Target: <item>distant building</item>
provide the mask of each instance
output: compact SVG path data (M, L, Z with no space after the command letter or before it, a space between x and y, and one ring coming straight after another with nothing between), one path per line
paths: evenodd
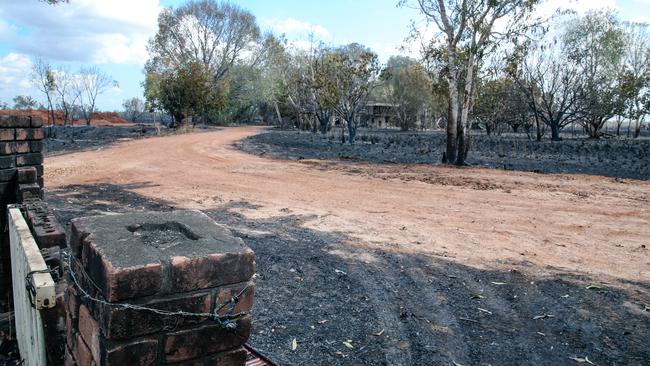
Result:
M396 105L389 103L369 101L360 113L360 121L362 126L373 128L388 128L391 124L394 113L394 109Z

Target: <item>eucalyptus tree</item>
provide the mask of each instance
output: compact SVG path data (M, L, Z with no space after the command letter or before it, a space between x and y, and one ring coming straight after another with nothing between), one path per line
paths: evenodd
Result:
M50 121L53 125L55 123L54 104L55 93L56 91L55 75L51 66L50 63L38 57L33 63L31 76L31 80L38 90L44 94L46 98Z
M228 71L260 39L260 31L255 18L250 12L230 3L213 0L199 0L188 2L175 9L167 8L160 13L158 20L158 33L149 41L148 48L150 58L146 65L147 71L158 71L173 68L181 68L191 64L203 66L218 81L227 75Z
M224 106L226 97L224 92L224 88L215 88L213 84L212 75L200 64L193 63L188 65L160 75L155 75L161 79L154 81L157 87L148 89L149 93L158 93L155 95L148 94L147 99L155 99L157 107L169 113L177 123L182 123L190 117L204 115L207 111L216 110Z
M529 28L539 25L541 20L533 13L540 0L504 0L500 1L486 0L417 0L418 7L427 20L441 32L444 45L444 54L449 100L447 131L447 145L445 161L464 166L468 152L470 124L469 114L471 110L474 91L475 76L485 54L527 32ZM408 4L410 0L401 0L399 4Z
M333 106L327 104L319 95L326 85L318 82L315 78L321 66L320 60L327 51L321 44L312 43L311 47L307 50L303 49L298 49L280 39L275 47L270 47L269 56L265 62L265 77L268 88L266 92L277 108L276 112L278 120L283 119L279 112L279 104L283 104L295 116L297 128L317 131L318 125L316 115L327 114Z
M341 55L337 54L330 49L322 47L308 59L309 72L307 75L307 83L310 96L310 107L312 115L317 121L319 125L321 133L324 134L328 131L330 120L340 101L342 92L341 87L338 82L343 70L337 70L341 66ZM316 132L316 122L313 126L313 131Z
M436 40L430 40L422 46L422 65L427 72L431 83L431 98L430 100L431 114L434 120L436 120L435 126L438 128L446 128L446 120L449 114L449 91L447 80L445 49L436 43Z
M124 115L128 120L132 122L136 122L145 112L145 104L143 100L137 97L132 97L134 98L125 99L122 104L124 111Z
M282 115L280 106L287 98L287 75L290 63L290 56L287 51L287 45L286 40L272 37L268 39L267 55L260 66L262 71L261 76L262 92L264 99L272 105L276 115L278 126L284 126L284 119Z
M541 142L543 131L540 122L549 127L551 131L551 139L555 141L560 140L560 131L566 126L579 120L583 116L578 102L581 95L581 84L579 66L574 62L566 58L565 45L552 38L521 49L523 53L513 57L507 68L508 73L514 78L523 94L534 117L537 131L537 140Z
M373 89L377 84L380 68L377 55L365 46L355 43L338 48L325 59L326 66L333 74L332 99L337 101L334 106L337 115L345 120L348 130L350 144L355 143L360 111L364 108Z
M393 105L395 116L401 129L405 131L413 128L418 117L424 110L428 108L431 101L431 81L427 72L421 64L416 60L408 57L400 56L394 56L389 59L386 67L382 73L382 76L386 83L388 88L388 99Z
M646 115L650 112L650 36L648 33L648 25L643 23L627 23L623 26L624 30L625 49L622 61L620 91L623 98L623 114L629 121L634 122L634 137L637 138L640 134L641 128L645 120ZM628 135L630 128L628 125Z
M82 67L74 78L73 85L74 91L77 95L78 105L88 126L91 125L92 117L96 110L96 104L98 96L104 93L111 88L118 86L118 83L110 76L95 66L89 67Z
M625 39L623 30L612 11L590 11L583 17L573 20L569 25L564 36L564 53L577 67L576 73L579 77L579 87L580 95L576 102L581 114L580 121L590 137L597 138L601 136L603 127L608 120L615 116L619 108L620 98L619 71L622 65L622 58L625 46Z
M476 85L477 95L473 111L474 120L483 126L487 134L499 133L503 130L502 126L509 126L516 134L522 126L529 126L529 118L531 114L527 104L520 90L513 79L504 75L496 75L494 78L480 78Z
M67 67L60 67L59 69L52 72L54 80L54 86L55 96L58 107L63 113L63 124L72 123L75 107L79 97L79 92L78 94L75 87L76 79L76 75Z
M300 52L296 54L290 54L286 60L287 64L282 75L281 83L286 93L286 101L296 117L297 128L304 129L309 128L315 131L316 125L314 119L317 114L316 111L332 109L323 103L322 108L318 101L316 91L312 88L313 82L314 69L313 64L312 52ZM324 129L325 133L328 130Z
M180 118L188 111L207 113L209 109L223 104L209 102L201 107L193 104L198 101L221 100L228 89L228 76L233 67L245 65L254 67L264 56L264 51L260 49L260 31L255 18L250 12L230 3L213 0L199 0L188 2L175 9L165 8L158 17L158 31L148 44L149 59L145 66L147 78L144 84L147 97L151 104L156 104L151 98L162 98L157 104L166 108L175 107L174 111L167 109L170 114ZM175 87L157 84L174 80L179 81L180 76L189 78L180 84L190 87L193 79L204 80L205 84L196 89L206 93L200 96L196 95L196 91L186 91L182 93L185 97L194 96L194 98L177 98L179 90ZM181 106L171 102L184 100L191 104ZM167 96L161 95L167 91L174 91L174 95Z
M14 109L21 110L29 110L34 109L38 106L38 102L28 95L19 95L13 98L14 105Z

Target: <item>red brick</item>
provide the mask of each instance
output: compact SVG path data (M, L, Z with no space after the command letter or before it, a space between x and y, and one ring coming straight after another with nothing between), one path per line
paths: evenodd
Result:
M0 141L13 141L15 138L15 129L0 129Z
M221 288L217 289L215 307L217 307L229 301L234 296L236 296L247 286L246 290L240 296L238 301L233 310L233 314L244 312L248 312L252 309L254 296L255 285L251 280L250 282ZM230 309L229 305L225 305L218 313L223 316Z
M73 284L73 280L72 275L74 274L76 280L84 291L92 297L98 297L102 295L95 289L94 284L91 284L86 276L81 274L83 273L80 260L71 260L71 268L67 274L67 279L68 283ZM81 288L80 290L75 283L75 288L79 294L78 300L80 303L83 302L83 298ZM90 308L92 314L96 314L95 309L92 302L88 302L87 304ZM98 318L97 316L94 317Z
M75 340L77 334L75 322L75 318L74 320L71 315L66 312L66 343L68 347L70 347L74 346L74 338Z
M211 254L204 257L190 258L177 256L171 258L171 268L170 279L172 292L186 292L195 290L215 287L243 282L249 280L253 275L255 271L255 259L253 250L248 249L240 253L225 253Z
M246 362L247 354L246 350L242 347L236 349L220 353L213 355L207 357L204 366L244 366Z
M75 339L74 344L72 351L73 356L78 365L86 365L91 366L96 365L95 361L94 361L90 350L83 340L80 335L77 335Z
M43 161L43 157L42 153L25 153L27 154L22 154L16 155L16 165L19 166L33 166L42 165Z
M84 240L82 254L82 260L85 269L101 290L103 295L107 301L112 302L133 298L146 296L155 294L160 290L162 271L162 267L160 263L152 263L124 268L120 267L114 267L111 262L101 256L100 251L92 240L92 234Z
M19 184L16 192L17 200L22 203L26 198L30 197L34 197L43 198L43 192L40 186L36 183L32 183L28 184Z
M10 155L14 153L15 145L15 143L13 142L0 142L0 155Z
M237 322L238 326L235 332L225 329L218 325L208 325L193 329L180 331L166 335L164 342L164 353L166 362L177 362L196 358L200 356L214 353L242 346L246 341L250 334L251 320L249 316L241 317Z
M36 183L37 176L37 172L35 167L22 167L18 169L17 170L17 182L20 183Z
M42 126L43 124L42 118L38 116L31 116L31 127L33 127L37 128Z
M40 249L53 247L66 248L66 243L65 230L59 222L53 212L49 207L46 202L40 200L36 200L25 203L26 213L26 218L31 228L38 245ZM41 193L42 191L38 185L34 184Z
M166 329L171 329L191 324L195 324L206 320L208 318L202 317L174 317L159 315L151 312L106 306L102 308L102 327L103 333L107 339L125 339L153 333ZM161 300L157 299L140 305L162 310L173 311L184 311L194 313L210 313L211 307L211 294L208 292L187 296Z
M157 353L158 341L155 339L145 339L130 343L123 343L111 346L106 348L102 365L107 366L123 366L127 365L132 366L144 366L157 364Z
M70 222L70 238L69 243L70 249L72 254L78 258L81 258L82 256L83 243L88 234L85 229L81 220L77 219L72 219Z
M77 291L74 285L70 284L67 288L65 293L65 297L66 311L73 319L78 319L80 303Z
M16 164L16 161L15 156L11 155L12 156L0 156L0 169L4 169L15 168Z
M80 307L79 314L78 325L79 333L90 349L93 359L99 362L101 353L100 344L100 330L98 322L93 318L86 306L82 304Z
M40 140L44 138L44 134L42 128L16 128L15 139L19 141L26 140Z
M31 151L31 150L29 142L23 141L19 142L15 142L13 148L13 153L18 153L23 154L32 152Z
M29 127L31 122L30 116L16 115L5 115L0 117L0 126L5 127Z

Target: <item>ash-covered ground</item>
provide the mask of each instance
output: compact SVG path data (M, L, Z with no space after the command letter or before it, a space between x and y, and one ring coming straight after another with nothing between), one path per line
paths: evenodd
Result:
M127 141L158 136L167 136L179 133L176 129L171 129L163 125L156 126L152 124L130 124L122 126L121 125L105 126L50 126L44 127L46 139L44 139L44 152L48 155L54 155L76 151L99 149L110 145L119 142ZM198 125L186 131L190 132L212 131L218 128Z
M481 132L473 131L468 163L472 165L504 169L548 173L575 173L634 179L650 179L650 138L644 137L638 139L622 138L605 138L597 140L565 134L562 141L552 141L548 139L538 142L530 139L524 134L508 134L489 136ZM360 129L356 144L341 143L340 130L336 130L325 135L297 130L274 130L250 137L237 144L240 149L253 154L289 160L316 159L323 160L341 160L382 164L440 164L445 146L445 135L443 131L405 132L390 130L376 130Z

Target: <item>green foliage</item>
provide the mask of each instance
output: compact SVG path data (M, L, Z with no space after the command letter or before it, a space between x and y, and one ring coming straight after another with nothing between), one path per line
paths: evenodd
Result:
M578 19L570 24L565 34L564 39L566 56L579 67L581 97L577 101L582 116L581 121L590 136L596 138L600 136L602 128L606 121L615 115L620 108L621 100L619 92L621 79L619 73L625 45L624 32L614 14L610 11L593 11Z
M625 51L622 63L623 64L619 71L619 102L618 114L631 120L635 121L635 129L634 136L638 137L646 115L650 113L650 37L648 33L648 24L629 23L624 26Z
M156 106L173 116L178 123L192 116L205 116L209 113L224 106L227 90L227 84L223 82L215 82L211 73L198 63L192 63L187 66L159 75L149 75L147 80L152 87L146 91L147 99L155 101ZM152 80L153 76L157 79Z
M444 160L460 165L464 165L469 149L469 137L471 120L469 117L475 92L474 87L476 75L480 74L482 62L486 54L493 54L501 48L512 44L516 45L521 37L541 24L542 20L537 17L534 10L541 0L470 1L463 0L417 0L419 8L429 22L437 27L443 37L426 41L427 49L432 50L431 54L441 60L442 67L441 73L446 77L448 97L447 148ZM409 0L401 0L400 5L408 4ZM497 31L495 24L501 25Z
M487 133L498 132L499 127L504 124L509 126L516 132L522 127L527 127L529 123L528 119L530 114L528 105L523 94L512 78L501 77L499 78L482 81L477 85L477 96L474 108L474 117L485 129Z
M30 96L23 95L19 95L13 98L14 105L14 109L23 110L34 109L38 106L38 102L35 100Z
M411 58L399 56L389 58L387 66L382 73L389 89L389 99L393 105L398 123L401 129L405 131L414 127L419 114L430 107L432 83L425 69L418 61Z
M242 61L244 51L250 51L253 45L259 41L260 31L254 16L248 11L228 2L213 0L199 0L188 2L175 9L167 8L160 13L158 20L158 30L156 34L149 42L148 49L150 56L146 66L147 72L160 72L176 68L187 67L193 63L199 63L213 74L217 80L226 76L231 66L236 63Z
M124 114L127 119L132 122L136 122L141 115L145 112L145 104L143 100L134 96L133 98L127 99L123 101L122 105L124 109Z
M335 102L334 109L340 117L344 119L347 124L350 143L354 143L358 124L358 114L365 105L371 92L377 84L377 80L380 70L378 58L376 54L367 48L359 44L353 43L336 50L325 58L326 69L327 73L319 79L326 85L329 102Z
M232 110L238 110L238 106L229 102L248 103L252 98L242 99L242 87L257 90L253 85L241 82L241 67L249 67L255 73L253 69L264 56L263 44L259 43L260 33L255 18L250 12L230 3L213 0L188 1L176 9L167 8L160 13L158 21L158 33L149 41L148 49L150 57L145 66L146 78L144 83L145 95L149 108L164 110L175 118L178 123L190 116L200 117L207 122L224 115L233 116ZM231 111L221 111L227 104ZM236 69L236 74L231 76L231 71ZM232 89L233 96L227 96ZM252 74L246 78L256 78Z

